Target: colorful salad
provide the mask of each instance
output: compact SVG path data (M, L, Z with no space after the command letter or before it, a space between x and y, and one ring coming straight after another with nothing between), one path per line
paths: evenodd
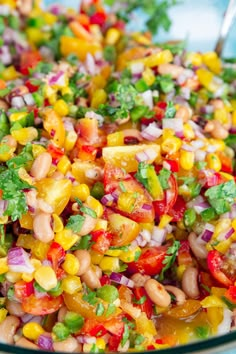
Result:
M234 173L236 130L236 70L234 64L222 60L214 53L187 52L181 43L154 44L149 33L127 33L122 19L111 13L107 13L99 0L84 1L78 13L56 5L44 11L37 2L5 0L0 4L0 297L0 342L39 350L74 352L131 352L172 347L230 332L235 327L236 289L236 188Z

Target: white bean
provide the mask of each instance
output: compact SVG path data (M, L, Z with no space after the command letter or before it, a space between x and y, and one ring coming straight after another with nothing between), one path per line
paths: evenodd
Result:
M24 315L25 313L22 307L21 303L16 302L12 301L11 301L7 299L6 302L6 308L8 311L10 315L14 315L18 317L20 317Z
M54 234L53 230L51 226L51 214L49 214L41 212L34 217L33 224L33 228L36 239L37 239L43 242L47 243L53 240L54 236Z
M192 231L189 235L188 239L190 247L195 256L200 259L206 259L207 257L207 251L204 243L200 243L197 239L197 237L195 233L193 232Z
M0 325L0 342L2 343L9 344L13 344L14 342L14 336L18 327L19 327L20 323L20 321L18 317L10 315L11 316L7 316Z
M50 169L52 163L52 159L51 155L47 152L44 152L38 156L34 161L30 171L30 173L37 181L46 177Z
M182 281L182 288L186 295L190 298L194 299L198 298L200 294L198 284L198 272L197 268L192 267L188 267L184 272L183 274Z
M79 265L79 270L77 274L79 276L83 275L89 268L91 264L91 257L88 251L86 250L78 250L74 252L74 254L77 258L79 261L80 267Z
M57 353L57 351L62 352L69 352L67 353L76 352L80 352L82 348L81 344L77 342L77 341L74 337L70 337L62 341L58 342L54 342L53 344L53 348Z
M91 289L101 288L101 284L99 279L95 271L90 267L81 277L81 280Z
M38 346L30 341L23 337L22 337L16 341L15 344L17 346L18 346L26 348L38 350L39 349Z
M168 285L166 285L165 288L167 291L171 293L175 296L177 305L182 305L186 300L186 296L184 292L180 289L174 286Z
M143 275L139 273L137 273L133 274L130 278L134 283L134 287L143 287L147 280L151 278L149 275Z
M78 235L83 236L84 236L90 233L94 228L97 222L97 219L87 214L84 214L85 219L83 223L82 227L78 233Z
M170 64L166 63L168 64L160 64L158 67L158 73L161 75L169 75L173 78L175 79L178 78L179 75L183 73L184 69L182 66L179 66L174 64Z
M154 279L148 279L145 284L144 287L149 297L153 302L155 304L158 306L163 307L167 307L169 306L171 302L171 298L169 294L165 289L163 285Z

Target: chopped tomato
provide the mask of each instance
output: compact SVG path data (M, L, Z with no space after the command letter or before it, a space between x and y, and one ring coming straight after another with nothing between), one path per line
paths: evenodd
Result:
M54 160L57 160L61 158L64 154L63 150L60 148L51 143L49 143L47 147L47 150L50 154Z
M113 352L117 352L119 344L120 344L121 338L121 337L116 335L112 335L112 337L111 335L108 341L108 347L109 351Z
M97 24L97 25L101 26L105 23L107 16L105 12L101 11L98 11L96 12L92 15L90 17L90 23L93 24Z
M164 214L169 214L170 211L174 205L177 199L178 193L178 188L176 179L172 173L169 178L168 183L170 188L164 190L164 199L159 201L154 201L153 204L156 216L160 216Z
M152 276L159 274L164 266L163 262L165 258L167 249L167 246L158 246L160 247L156 247L145 249L144 250L139 258L136 262L132 262L128 264L128 271L133 274L134 273L138 272L142 274L146 274Z
M104 326L104 325L100 323L94 319L88 318L90 319L86 319L84 324L81 330L82 333L86 334L91 336L100 337L106 334L107 332L107 331Z
M95 230L90 233L92 237L92 241L95 243L92 245L92 249L97 252L101 254L104 254L109 248L111 243L112 235L111 233L107 232L104 230Z
M169 210L168 214L174 218L170 221L175 222L180 221L183 217L185 211L187 207L186 208L186 203L182 196L180 196L178 195L175 203L171 209Z
M92 145L98 141L98 121L95 119L85 118L83 118L79 120L75 127L79 135L80 139L86 143L90 145Z
M97 148L94 147L90 145L83 145L79 148L78 157L79 159L83 161L94 161L96 158L97 152Z
M177 259L178 265L185 265L192 264L192 257L190 253L190 246L188 240L181 240L180 243L180 247L178 251Z
M229 264L227 267L227 261L225 261L219 251L215 250L212 250L208 252L207 261L208 268L213 277L220 283L224 285L225 286L230 286L234 284L235 279L230 279L233 277L228 277L227 272L228 269L230 271L229 266L230 268ZM234 278L236 278L235 275L234 273Z
M179 153L175 154L173 154L166 157L164 160L170 167L170 170L173 172L178 172L180 167L179 160Z
M134 288L134 290L133 290L136 300L135 298L135 303L141 310L141 311L146 313L146 314L149 319L152 317L153 313L152 302L148 296L144 288L142 287L137 287L139 288ZM136 303L139 302L138 304Z
M38 298L33 294L29 296L24 298L22 302L22 307L25 312L36 316L41 316L53 313L55 312L62 306L63 302L62 296L52 297L48 295Z
M59 265L64 261L66 253L62 246L56 242L53 242L50 246L49 251L48 249L47 257L52 263L53 268L56 272L57 270Z
M227 180L218 172L214 172L211 170L201 170L203 171L199 171L198 178L199 180L203 179L201 180L205 181L204 187L208 188L212 187L216 185L218 185L225 182Z
M113 214L108 215L109 225L110 228L112 233L112 237L111 244L114 246L126 246L130 244L138 235L140 231L140 227L139 224L129 218L128 218L116 213L111 213Z
M129 218L137 222L152 222L154 219L154 210L152 204L152 198L142 185L137 181L129 174L120 168L114 166L110 164L106 164L104 172L104 182L105 192L114 196L114 199L111 205L109 205L112 209Z
M32 93L37 91L39 87L38 85L31 84L33 83L29 80L28 79L25 83L25 87L26 85L29 91L30 92Z
M116 335L120 337L123 335L124 329L124 322L123 322L121 317L116 317L104 322L103 324L106 330L110 333L114 335Z
M218 285L217 281L211 276L212 275L206 272L202 271L199 274L199 281L201 293L201 297L203 298L209 295L210 295L211 288Z
M232 303L236 305L236 286L229 286L229 287L226 292L224 296Z
M14 285L14 295L17 299L21 300L29 296L34 292L33 281L29 282L27 282L23 280L18 280Z
M220 154L219 152L219 157L221 161L221 171L224 172L231 174L233 173L233 159L221 152Z
M41 63L42 58L39 52L40 51L32 51L28 50L30 51L26 51L21 54L20 63L20 71L23 75L27 75L31 72L29 70L35 68L40 61Z

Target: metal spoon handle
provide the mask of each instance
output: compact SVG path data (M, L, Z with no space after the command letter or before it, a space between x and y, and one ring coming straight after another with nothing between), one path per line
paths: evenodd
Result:
M224 17L221 27L220 32L215 48L215 52L220 56L221 56L225 42L226 39L235 16L236 16L236 0L229 0L228 6L226 11Z

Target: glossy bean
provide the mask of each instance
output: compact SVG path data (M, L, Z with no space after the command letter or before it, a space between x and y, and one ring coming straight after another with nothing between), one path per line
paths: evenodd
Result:
M38 350L39 349L38 346L30 341L23 337L22 337L16 341L15 344L17 346L23 347L25 348Z
M177 305L182 305L186 300L186 296L184 292L180 289L174 286L168 285L166 285L165 288L168 292L172 293L175 297Z
M206 259L207 257L207 253L208 253L204 243L199 242L196 235L194 232L191 232L188 237L189 244L192 251L197 258L202 259Z
M182 122L187 122L191 117L191 111L188 107L182 106L180 106L177 111L175 115L175 118L180 118L184 121Z
M83 223L82 227L78 233L78 235L83 236L84 236L90 233L94 228L97 222L97 219L87 214L84 214L85 219Z
M81 279L89 288L93 290L94 289L102 287L99 279L95 271L90 267L81 277Z
M64 322L65 317L67 312L68 311L66 306L62 306L59 310L57 316L58 323L59 322Z
M2 99L0 99L0 109L4 110L4 111L8 110L9 106L7 102Z
M149 275L143 275L139 273L137 273L133 274L130 278L134 283L134 287L143 287L147 280L151 278Z
M17 146L17 142L15 138L14 137L10 135L5 135L7 136L4 136L1 142L2 143L7 145L15 150Z
M167 307L169 306L171 302L171 298L169 294L165 289L163 285L154 279L148 279L144 285L144 287L149 297L153 302L155 304L158 306L163 307Z
M0 324L0 342L2 343L9 344L13 344L14 342L14 336L18 327L19 327L20 323L20 321L18 317L10 315L11 316L7 316Z
M50 169L52 163L52 159L51 155L47 152L44 152L38 156L34 161L30 171L31 175L37 180L38 180L42 179L46 177Z
M51 226L51 214L49 214L41 212L34 217L33 224L33 229L36 239L37 239L43 242L47 243L53 240L54 236L54 234L53 230Z
M56 342L53 343L53 348L57 353L57 351L64 352L69 352L67 353L76 352L81 352L82 347L80 343L78 343L76 339L74 337L70 337L62 341Z
M18 317L20 317L24 315L25 313L22 307L21 303L16 302L12 301L11 301L7 299L6 302L6 308L8 311L10 315L14 315Z
M89 268L91 263L91 257L88 251L86 250L78 250L74 252L74 254L77 258L79 260L79 264L80 264L79 270L77 274L79 276L83 275Z
M184 272L183 274L182 281L182 288L185 293L189 298L196 299L198 298L200 294L198 284L198 272L197 268L192 267L188 267Z

